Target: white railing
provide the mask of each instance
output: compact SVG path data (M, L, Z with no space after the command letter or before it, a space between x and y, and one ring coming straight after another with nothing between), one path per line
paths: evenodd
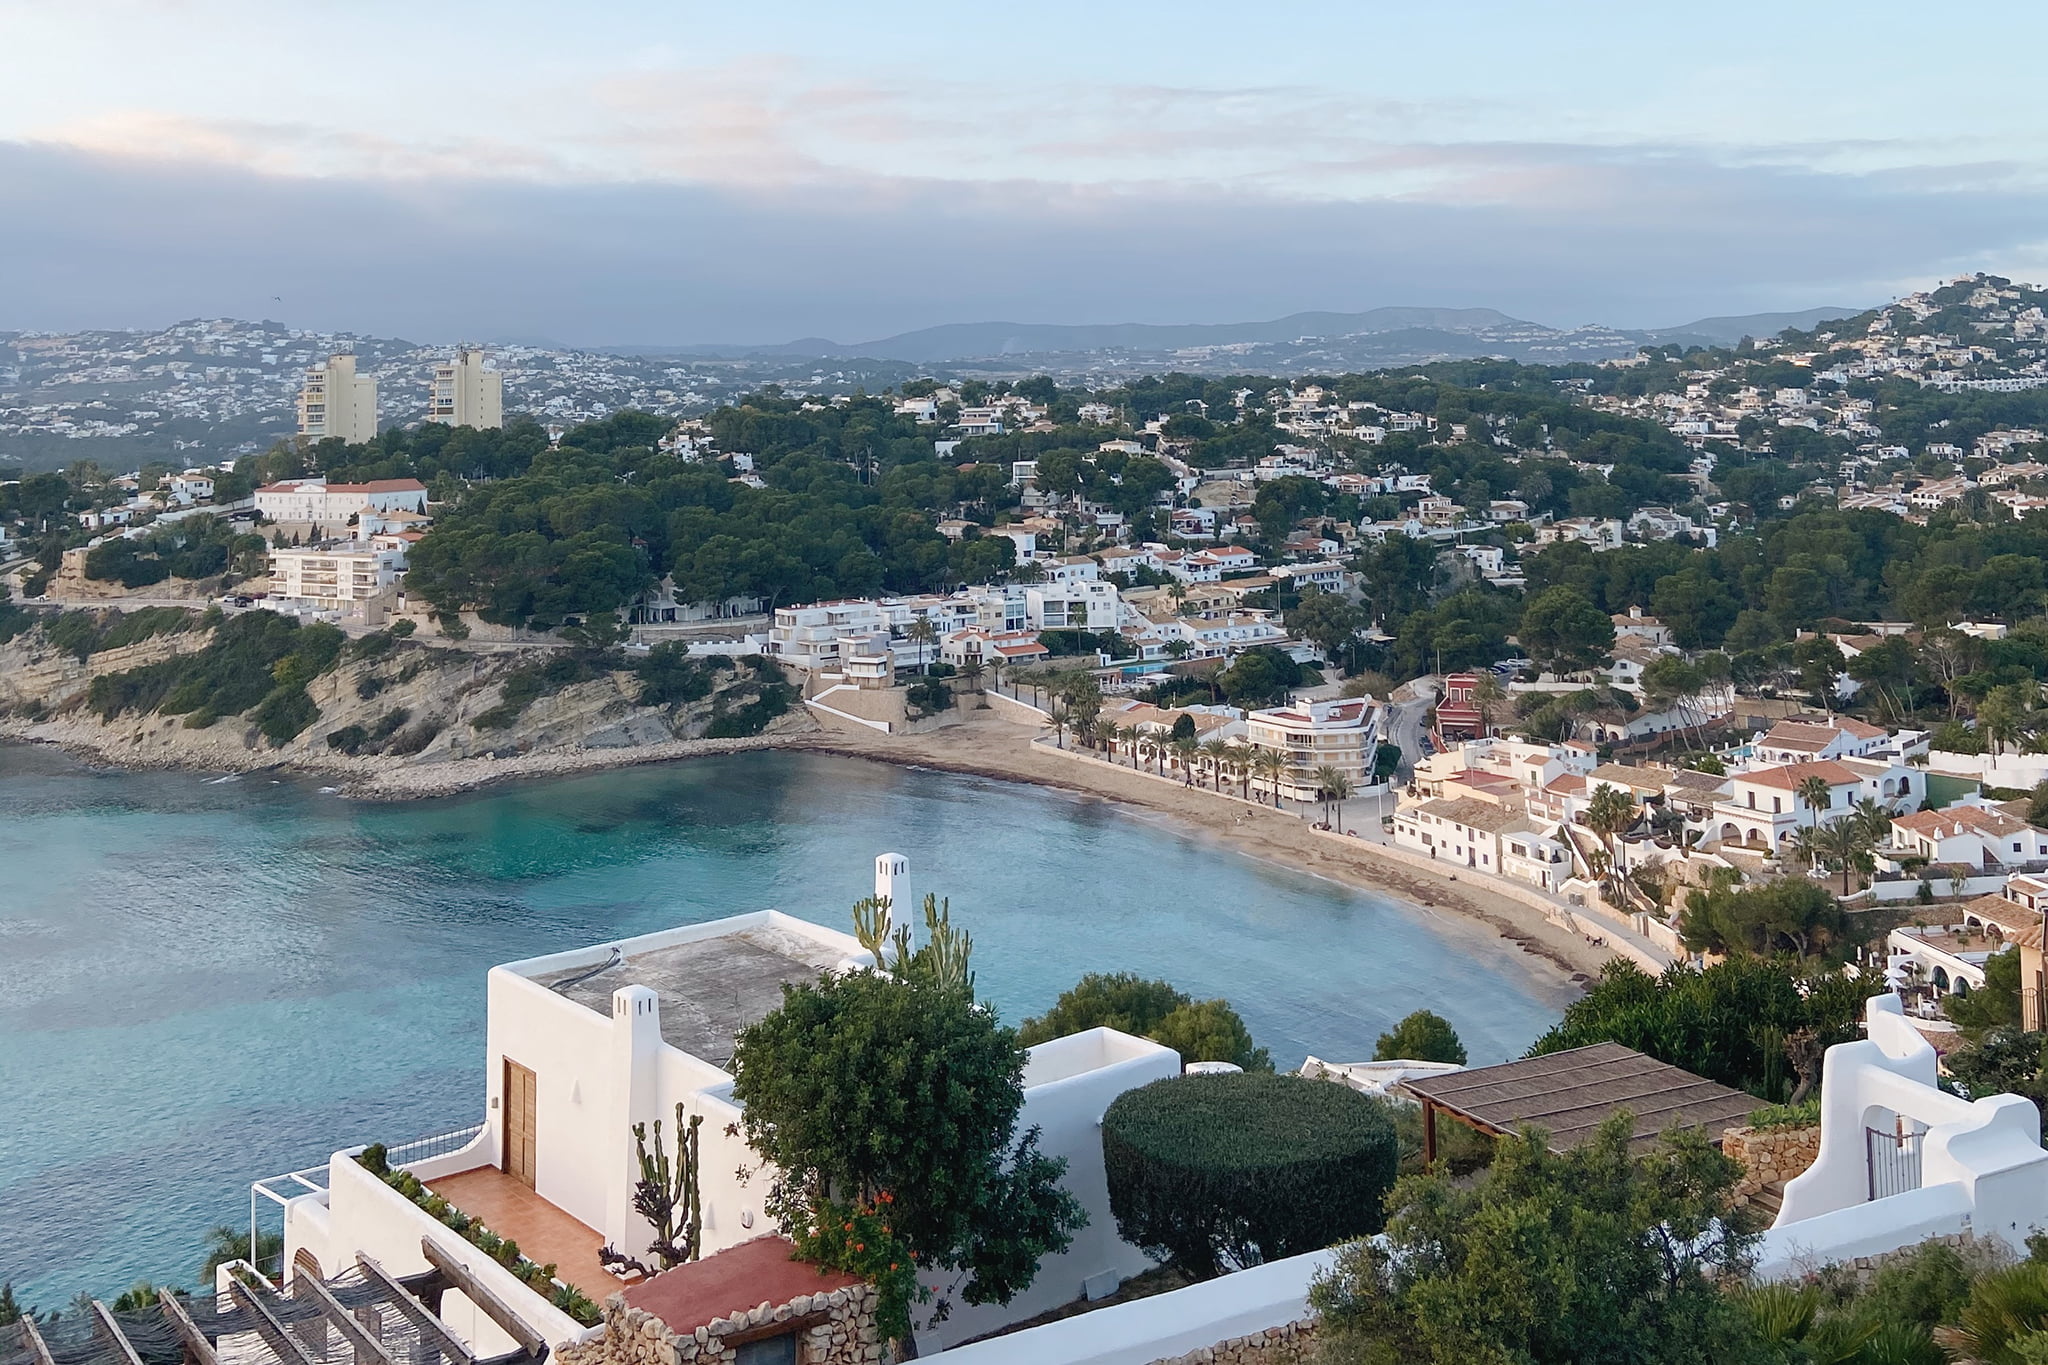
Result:
M251 1182L249 1260L262 1273L277 1277L283 1274L282 1251L272 1258L262 1257L260 1215L265 1200L282 1211L290 1201L309 1196L327 1196L330 1186L329 1164L324 1163ZM474 1140L486 1126L479 1123L466 1128L415 1139L386 1148L386 1163L395 1169L460 1150Z

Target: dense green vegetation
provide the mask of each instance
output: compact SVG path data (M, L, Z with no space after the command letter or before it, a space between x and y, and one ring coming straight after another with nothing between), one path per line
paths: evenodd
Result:
M263 572L266 541L258 534L237 532L231 523L212 516L198 516L150 528L138 537L113 536L86 553L84 572L89 579L117 581L127 588L141 588L171 578L192 579L207 578L233 570L247 575Z
M654 449L667 424L631 412L569 431L558 449L506 437L492 449L488 480L442 478L446 497L434 530L411 556L408 589L446 611L473 609L492 622L549 628L591 614L619 611L663 574L673 574L679 595L696 602L755 596L771 604L940 588L1003 574L1015 557L1007 538L945 539L935 529L936 513L972 512L986 522L1006 499L1007 468L940 464L928 438L881 400L859 399L843 406L807 405L766 392L711 419L724 451L749 453L765 488L733 480L729 465L688 461ZM351 462L349 475L409 473L423 478L453 475L439 451L418 452L386 434L373 468Z
M1403 1177L1387 1202L1387 1242L1351 1242L1312 1288L1311 1301L1322 1320L1322 1358L1336 1365L1647 1365L1806 1359L1803 1355L1769 1356L1760 1350L1737 1297L1721 1287L1745 1273L1751 1239L1729 1215L1729 1193L1740 1168L1695 1131L1673 1133L1657 1151L1638 1159L1629 1153L1630 1119L1624 1114L1607 1121L1592 1140L1560 1156L1535 1135L1500 1141L1492 1166L1474 1186L1439 1172Z
M1785 961L1742 955L1699 971L1678 962L1655 978L1624 958L1611 959L1584 996L1567 1007L1562 1021L1536 1042L1530 1055L1540 1055L1605 1041L1616 1042L1694 1073L1772 1101L1801 1098L1818 1079L1820 1056L1825 1047L1855 1038L1869 986L1834 970L1801 975Z
M108 722L121 713L185 715L188 728L205 728L226 717L249 713L267 739L280 746L318 719L319 712L305 685L337 664L347 637L336 627L320 624L301 627L296 619L258 610L220 621L209 644L196 652L93 680L87 695L87 707Z
M1293 1076L1222 1074L1169 1077L1122 1093L1112 1102L1102 1120L1102 1144L1112 1212L1122 1238L1198 1278L1311 1251L1380 1230L1382 1201L1395 1180L1399 1157L1397 1135L1382 1102L1340 1085Z
M1374 1060L1416 1060L1464 1065L1468 1059L1466 1049L1448 1021L1430 1010L1418 1010L1401 1019L1393 1029L1380 1035L1376 1041Z
M1199 1002L1167 981L1142 978L1133 973L1090 973L1062 994L1045 1014L1025 1019L1018 1032L1026 1047L1102 1026L1156 1041L1177 1051L1184 1062L1208 1061L1233 1063L1249 1071L1272 1071L1273 1065L1268 1051L1256 1045L1238 1013L1223 998Z
M209 627L221 620L218 611L202 613L178 607L157 607L124 612L117 610L78 610L43 616L40 621L44 638L54 647L70 653L83 663L97 652L133 644L158 635L183 633L196 627ZM25 626L31 619L23 612L22 622Z

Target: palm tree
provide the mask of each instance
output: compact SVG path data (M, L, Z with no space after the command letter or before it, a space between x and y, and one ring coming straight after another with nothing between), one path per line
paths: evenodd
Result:
M1241 784L1241 797L1249 801L1249 786L1252 773L1253 750L1247 744L1233 742L1229 745L1230 763Z
M921 616L912 620L905 629L905 637L918 645L919 672L923 673L927 671L926 656L926 647L938 639L937 627L929 617Z
M1097 732L1098 738L1108 754L1108 761L1115 763L1118 757L1121 745L1127 732L1113 721L1106 720L1099 723Z
M984 670L985 665L979 655L968 655L960 668L961 675L971 683L977 684Z
M1825 778L1815 774L1800 780L1795 788L1796 796L1814 814L1814 823L1819 823L1819 813L1830 808L1832 801L1832 791Z
M1273 804L1277 809L1280 805L1278 783L1280 776L1285 773L1289 765L1285 756L1275 751L1267 749L1256 749L1251 760L1252 770L1267 783Z
M1201 748L1200 742L1192 736L1183 736L1171 740L1169 745L1185 778L1192 784L1193 776L1193 762Z
M1849 895L1852 872L1869 870L1874 867L1868 830L1858 819L1843 819L1819 831L1819 848L1832 860L1839 864L1843 879L1842 894Z
M1229 744L1219 739L1204 741L1201 747L1201 751L1209 766L1211 782L1214 788L1220 791L1222 783L1222 769L1229 753Z
M1354 788L1348 776L1332 765L1323 765L1316 770L1316 778L1320 792L1324 800L1334 806L1336 819L1332 822L1333 828L1342 831L1342 804L1353 795Z
M1585 817L1586 825L1600 836L1612 863L1614 860L1615 838L1635 823L1639 807L1632 793L1603 782L1596 787L1590 799Z
M1859 824L1868 838L1870 848L1882 847L1891 836L1892 811L1877 799L1866 797L1855 804L1850 818Z
M1817 868L1825 852L1820 830L1814 826L1796 828L1789 843L1790 850L1806 862L1810 870Z

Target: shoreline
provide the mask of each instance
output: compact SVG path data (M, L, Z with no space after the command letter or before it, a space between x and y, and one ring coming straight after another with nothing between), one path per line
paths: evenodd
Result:
M1612 956L1527 906L1476 882L1372 857L1369 843L1353 848L1315 833L1294 813L1165 784L1106 762L1090 764L1085 783L1070 757L1049 757L1032 750L1035 729L984 711L967 711L954 723L913 734L885 735L812 726L739 739L679 740L633 748L548 752L501 759L463 759L422 766L396 766L376 758L275 759L252 750L246 763L194 764L189 755L118 753L76 725L0 725L0 738L54 747L95 766L116 771L288 772L335 785L340 795L356 800L399 801L455 796L512 781L580 775L707 756L776 749L827 754L1050 789L1122 806L1222 848L1348 887L1393 897L1435 917L1446 928L1511 944L1535 971L1581 986Z
M1109 763L1091 763L1086 771L1106 780L1094 785L1080 781L1069 758L1048 758L1030 749L1033 732L1015 722L977 718L926 732L889 736L823 731L795 738L787 747L1057 790L1134 809L1217 846L1348 887L1389 896L1436 916L1440 922L1513 945L1544 972L1582 986L1616 955L1545 919L1531 908L1473 881L1372 857L1373 844L1351 847L1311 831L1300 817L1288 811L1216 799L1213 792L1164 784Z

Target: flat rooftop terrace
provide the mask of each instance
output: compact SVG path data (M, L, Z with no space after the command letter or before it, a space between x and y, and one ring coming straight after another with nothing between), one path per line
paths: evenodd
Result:
M841 948L770 924L632 953L610 968L577 967L535 975L535 981L605 1016L611 1014L613 991L632 984L648 987L660 998L661 1035L670 1045L723 1068L731 1060L737 1034L781 1005L783 984L812 980L842 959Z

